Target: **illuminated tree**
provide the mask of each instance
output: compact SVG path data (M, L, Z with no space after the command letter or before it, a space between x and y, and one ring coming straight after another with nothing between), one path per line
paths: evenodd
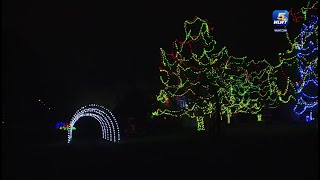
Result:
M248 62L247 57L237 58L229 55L225 46L218 50L216 42L210 34L213 30L208 26L207 21L196 17L193 21L184 21L184 27L186 36L184 41L180 42L177 39L173 44L173 49L172 53L168 54L162 49L160 54L162 60L160 68L161 75L160 76L162 87L156 99L160 102L159 109L153 112L153 116L169 116L187 118L191 119L197 122L197 130L205 130L205 126L215 113L216 107L215 92L219 97L219 101L221 105L221 113L227 117L227 122L230 123L231 116L237 113L251 113L256 114L261 111L261 98L266 95L261 95L261 90L274 96L274 79L269 75L271 72L270 64L265 61L258 62L252 61ZM251 68L252 72L247 71Z
M312 116L312 112L317 111L318 100L317 102L318 96L317 94L318 90L318 67L317 63L318 59L318 16L314 15L316 9L317 1L313 5L309 2L306 7L302 8L296 12L290 9L290 14L294 22L299 24L297 25L301 27L300 33L291 40L288 33L285 34L289 42L290 47L291 48L284 53L280 53L280 60L282 63L283 72L283 76L287 76L290 81L291 87L293 90L295 98L295 104L293 110L298 117L304 116L307 122L313 120Z
M296 90L296 95L297 99L296 104L294 107L294 111L298 116L302 115L306 117L306 121L310 121L313 120L312 115L312 111L316 110L318 103L318 68L317 64L318 58L318 16L311 16L310 21L308 25L303 24L299 38L298 42L296 44L296 54L299 73L299 81L295 82Z
M305 61L300 54L306 51L305 47L306 41L301 46L301 42L295 41L301 36L296 37L293 43L290 41L290 49L285 52L279 54L279 61L272 64L265 60L258 61L250 60L246 57L238 58L229 55L226 47L218 48L216 42L210 34L213 30L208 26L207 21L196 17L195 20L184 22L185 38L182 42L176 40L173 44L173 50L169 55L162 49L160 54L162 61L160 68L161 73L160 78L162 85L160 92L156 99L160 102L157 110L153 112L153 116L169 116L187 118L191 119L197 122L198 126L198 130L204 130L216 110L217 100L221 104L221 112L227 119L228 124L232 116L238 113L247 113L256 114L259 122L261 119L261 112L265 102L268 102L268 106L272 109L277 108L280 104L289 102L296 98L293 96L301 91L299 90L312 83L317 85L317 72L315 72L315 66L317 66L317 57L311 57L309 53L305 54L304 59L308 55L309 68L307 68ZM305 19L310 11L316 9L317 2L313 4L309 3L297 13L290 10L294 22ZM293 74L297 72L296 67L302 69L301 74L312 74L312 76L303 76L303 81L296 78ZM312 99L318 96L305 96ZM305 103L308 108L312 106L307 103ZM302 101L297 101L300 106ZM318 31L315 28L311 31ZM288 31L286 34L288 39ZM300 50L298 45L300 42Z

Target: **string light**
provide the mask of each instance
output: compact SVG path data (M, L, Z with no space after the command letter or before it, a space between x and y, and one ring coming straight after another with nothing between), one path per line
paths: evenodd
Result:
M292 7L289 12L290 18L294 21L292 22L298 23L305 20L307 17L308 12L312 11L317 12L318 8L317 9L318 3L318 1L314 2L312 5L310 0L307 4L306 7L303 7L301 8L296 12L295 13Z
M71 130L76 122L82 117L92 117L96 119L99 123L102 129L102 138L113 142L119 142L120 140L120 132L118 124L115 117L114 116L110 111L102 106L94 104L90 104L90 105L82 107L76 112L72 118L70 123L70 127L68 130L68 143L70 143L72 139L72 130Z
M208 26L207 20L196 17L193 20L184 22L185 39L182 42L175 40L172 45L172 53L167 53L160 47L161 65L159 68L162 87L157 98L159 104L158 109L152 113L152 117L157 116L187 117L194 120L198 123L197 130L204 130L203 124L203 119L212 117L216 110L216 104L212 87L217 87L217 91L221 107L221 114L227 117L227 122L230 123L232 116L238 113L249 113L257 115L258 121L262 121L262 117L261 113L264 101L268 101L271 109L277 108L280 104L287 103L294 100L300 104L305 101L296 96L299 92L305 97L315 100L318 96L310 96L301 90L308 84L318 84L317 80L318 76L315 72L317 65L317 57L310 61L304 61L298 60L317 53L317 48L309 48L318 44L318 40L309 42L309 47L300 46L303 41L313 34L317 35L317 22L312 22L309 27L304 26L305 29L312 28L311 34L301 34L291 41L287 30L286 36L289 41L290 49L283 53L279 53L279 57L278 61L271 64L265 60L256 61L250 60L246 57L238 58L229 55L225 46L219 52L216 47L216 42L210 34L213 29ZM309 17L310 12L317 9L317 2L312 4L308 2L307 6L302 8L296 13L291 8L290 13L294 22L298 22ZM169 103L176 101L181 104L181 99L189 99L182 103L184 108L173 106L177 103ZM306 109L315 107L318 101L304 105ZM298 78L293 75L300 71L300 77ZM204 94L199 93L199 89L204 89ZM308 78L311 73L314 78ZM299 47L300 52L295 53Z
M186 37L182 42L175 40L172 46L172 51L169 55L162 49L160 49L160 55L162 60L160 68L160 80L162 84L162 88L157 98L160 103L159 108L151 114L154 116L159 116L188 117L195 120L198 124L198 130L204 130L202 120L205 118L212 117L216 110L216 102L214 101L214 92L211 87L217 87L217 92L220 99L222 114L227 117L227 122L230 123L232 116L238 113L248 113L257 114L261 112L264 100L270 101L270 108L276 108L281 103L286 103L294 98L290 93L289 87L290 83L289 79L285 79L285 89L282 89L277 85L280 80L277 74L281 69L281 62L275 66L265 60L259 61L250 60L246 57L239 58L228 55L228 51L225 46L219 51L216 50L216 42L210 34L213 30L207 25L207 20L203 20L196 16L195 19L190 21L185 21L184 28ZM178 109L168 102L181 98L185 97L190 100L186 102L187 106ZM199 87L205 91L202 96L198 91ZM192 28L196 26L201 28Z
M283 63L288 71L287 73L283 73L284 77L287 76L290 80L296 98L296 103L293 108L294 113L298 116L305 116L305 119L307 122L312 121L312 111L315 110L318 104L318 94L317 96L318 88L318 75L317 70L318 66L317 62L318 62L318 16L312 14L313 10L317 10L317 1L311 5L309 0L307 7L303 7L295 13L290 9L290 13L294 22L302 24L300 31L300 33L291 40L289 33L286 33L286 37L290 45L290 49L283 53L279 54L282 61L287 63Z
M311 16L311 19L308 25L303 24L303 28L301 29L300 42L301 43L297 43L297 57L299 61L300 80L301 84L296 81L296 87L299 98L294 108L294 112L299 116L305 112L310 114L310 116L306 115L306 122L313 120L312 115L312 110L316 108L318 104L318 96L317 94L318 90L318 86L317 73L314 72L318 68L317 66L318 56L316 55L318 50L318 44L317 40L318 38L317 34L318 30L318 16ZM312 86L313 93L317 95L311 96L307 95L304 91L304 89L309 86ZM303 106L301 111L298 110L298 106ZM308 44L308 40L310 40Z
M312 116L312 111L310 111L310 115L308 116L307 114L306 119L306 121L309 122L314 120L314 118Z

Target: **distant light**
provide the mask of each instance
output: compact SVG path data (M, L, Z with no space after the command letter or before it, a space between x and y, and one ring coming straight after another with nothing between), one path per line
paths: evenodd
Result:
M48 108L49 110L51 109L49 108Z
M2 124L4 124L4 121L2 121Z
M41 101L39 98L39 103Z

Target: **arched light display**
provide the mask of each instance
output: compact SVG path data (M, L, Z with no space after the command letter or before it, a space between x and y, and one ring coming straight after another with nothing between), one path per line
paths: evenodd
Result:
M120 132L118 124L115 117L114 116L110 111L102 106L94 104L90 104L90 105L80 108L74 115L70 123L70 127L68 130L68 143L70 143L72 139L72 129L75 123L82 117L92 117L96 119L99 123L102 129L102 138L112 142L119 142L120 140Z

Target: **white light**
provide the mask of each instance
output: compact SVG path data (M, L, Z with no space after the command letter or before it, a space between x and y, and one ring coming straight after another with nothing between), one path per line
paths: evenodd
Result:
M82 117L92 117L96 119L99 123L102 129L102 138L113 142L119 142L120 140L120 133L118 124L115 117L114 116L110 111L102 106L101 106L94 104L90 104L90 105L82 107L77 111L76 112L72 118L70 123L70 127L68 131L68 143L70 143L72 139L72 129L75 123Z

